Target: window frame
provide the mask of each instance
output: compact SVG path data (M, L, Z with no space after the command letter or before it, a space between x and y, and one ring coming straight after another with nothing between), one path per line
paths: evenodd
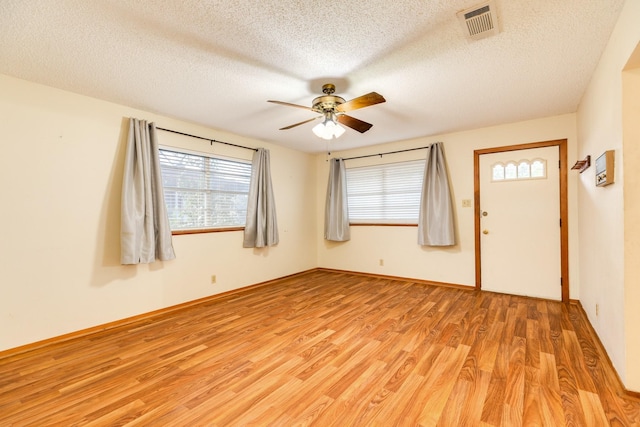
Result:
M193 150L175 146L163 145L159 145L159 150L201 157L245 164L249 166L249 183L247 186L247 195L248 195L251 176L252 162L251 160L222 155L217 153L212 153ZM213 227L195 228L175 229L171 229L172 235L196 234L235 231L244 231L246 224L246 217L245 220L245 225L240 225ZM164 183L163 167L161 163L160 168L163 181L163 188L165 207L169 211L166 201L167 199L166 188L181 188L179 187L167 187ZM200 191L204 192L205 190Z

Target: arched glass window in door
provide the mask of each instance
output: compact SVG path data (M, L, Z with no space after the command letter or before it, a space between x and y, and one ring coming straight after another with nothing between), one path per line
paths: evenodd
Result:
M517 179L517 167L515 162L508 162L505 168L505 180L512 180Z
M500 181L505 179L505 166L500 163L498 163L492 166L492 181Z
M491 166L491 181L496 182L537 179L545 179L547 176L547 163L545 159L536 158L538 159L529 160L509 161L505 163L498 162Z
M521 160L518 166L518 179L521 179L530 178L530 165L528 161L525 160Z
M542 159L534 159L531 164L531 178L546 178L546 161Z

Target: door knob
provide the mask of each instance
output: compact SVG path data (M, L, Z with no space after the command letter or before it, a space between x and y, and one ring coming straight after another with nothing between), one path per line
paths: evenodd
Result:
M483 211L482 213L483 214L481 215L486 217L488 214L488 212L487 211Z
M486 235L487 234L489 234L489 231L485 229L485 231L484 229L482 233Z

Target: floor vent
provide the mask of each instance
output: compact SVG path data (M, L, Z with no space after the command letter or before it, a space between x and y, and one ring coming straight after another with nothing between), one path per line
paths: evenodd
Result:
M488 1L474 7L461 11L457 15L462 25L466 37L471 40L478 40L490 36L498 34L499 30L495 5L493 1Z

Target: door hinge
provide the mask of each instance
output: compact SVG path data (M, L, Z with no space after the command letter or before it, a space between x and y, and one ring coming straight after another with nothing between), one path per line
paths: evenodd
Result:
M560 285L562 288L563 284L563 280L561 276L560 281Z
M562 218L560 218L559 221L559 226L562 227Z
M559 170L561 167L561 162L559 159L558 164Z

